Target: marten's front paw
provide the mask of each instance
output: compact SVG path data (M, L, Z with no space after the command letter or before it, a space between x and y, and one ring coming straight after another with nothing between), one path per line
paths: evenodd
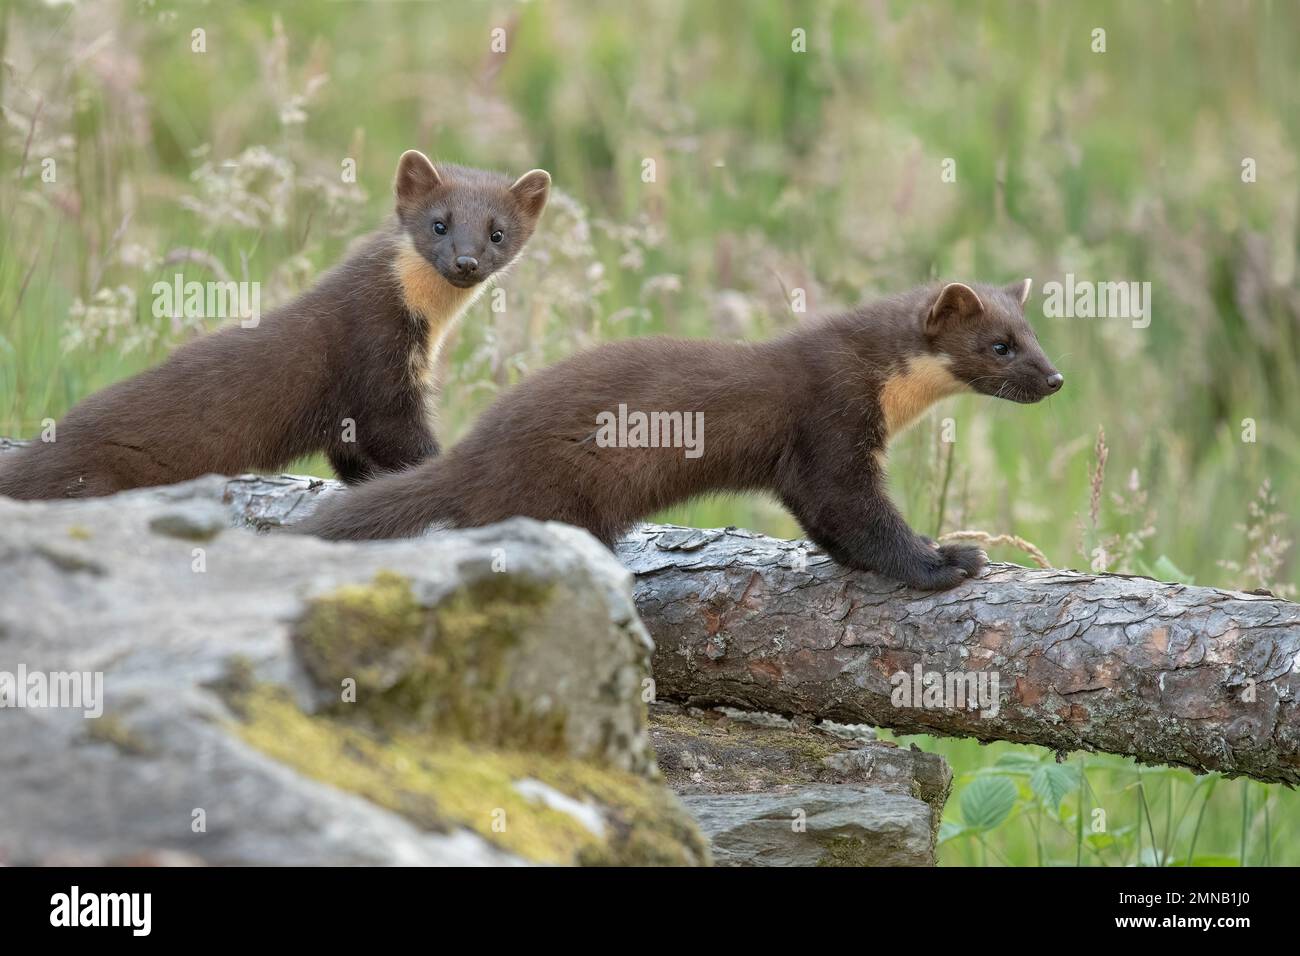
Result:
M954 587L968 578L966 572L955 566L941 564L937 562L932 566L928 566L917 570L904 579L904 583L921 590L944 590Z
M967 545L949 544L940 546L938 550L946 565L958 567L965 572L968 577L977 577L987 564L987 554L976 546Z
M916 588L926 590L941 590L954 587L971 577L977 576L987 563L986 555L976 547L964 545L944 545L931 552L928 560L906 577L906 583Z

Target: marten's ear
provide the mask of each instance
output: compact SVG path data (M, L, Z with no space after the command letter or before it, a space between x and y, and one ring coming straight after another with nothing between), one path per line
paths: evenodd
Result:
M441 183L441 179L436 169L428 157L418 150L408 150L400 157L395 180L394 191L399 204L406 204L419 199L426 195Z
M925 331L930 334L936 334L943 329L946 324L954 320L963 320L984 312L983 304L974 290L963 283L952 282L943 287L926 318Z
M1005 287L1005 291L1010 295L1022 306L1027 302L1032 288L1032 278L1027 278L1017 282L1013 283Z
M549 173L540 169L533 169L518 178L510 189L523 211L532 218L537 218L543 210L548 199L551 180Z

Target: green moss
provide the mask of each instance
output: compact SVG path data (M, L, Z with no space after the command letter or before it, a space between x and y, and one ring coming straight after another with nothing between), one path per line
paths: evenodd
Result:
M257 688L257 680L255 666L247 656L235 654L227 658L223 675L217 679L207 682L203 686L218 693L232 706L237 705L244 695Z
M638 776L573 760L518 750L506 751L468 744L449 736L399 730L383 731L331 716L305 716L280 689L264 687L238 695L239 735L252 746L304 774L353 793L396 812L427 829L445 832L462 826L510 852L539 863L599 865L695 864L708 860L707 844L667 789ZM513 785L526 778L535 779L574 799L598 805L607 823L604 836L597 836L574 817L523 797Z
M687 714L656 706L650 713L650 731L658 756L658 768L679 788L717 792L770 788L794 781L834 780L836 775L824 762L826 758L853 748L840 738L815 730L801 730L762 726L706 712Z
M306 775L360 795L434 831L467 827L508 851L536 862L595 865L687 864L708 861L707 844L669 790L648 778L574 759L565 751L565 713L561 706L539 717L530 699L514 691L519 645L546 618L556 616L553 586L510 575L484 575L428 608L417 599L409 579L385 570L368 583L343 587L313 600L293 629L293 641L308 672L321 687L334 691L349 677L356 682L356 703L339 702L314 716L303 714L283 691L251 685L246 677L224 681L219 687L240 719L239 734L256 748ZM525 778L538 781L571 798L600 808L605 832L597 835L575 817L519 794L514 785Z
M295 644L308 671L326 685L336 687L344 677L356 680L359 692L382 693L393 684L392 670L401 661L393 659L395 654L414 655L428 639L425 613L415 599L408 579L391 571L380 571L370 584L345 586L312 601L294 631Z
M429 609L416 600L409 579L391 571L380 571L369 584L346 586L313 600L294 630L294 642L309 673L324 687L337 690L349 678L356 682L356 705L339 703L336 712L362 716L381 728L420 727L446 731L468 741L495 742L553 752L564 746L565 713L559 708L542 717L509 690L511 653L521 634L536 622L550 598L552 587L508 575L492 575L466 585Z
M91 531L83 526L78 525L68 527L67 532L70 537L76 540L86 541L91 539L92 535Z
M851 837L837 837L823 844L824 853L817 865L821 867L864 867L878 865L878 861L873 858L868 845L864 840Z
M805 731L765 726L740 720L716 717L706 713L700 717L680 713L656 711L651 714L651 726L670 732L702 740L715 747L738 748L776 748L796 759L819 765L825 758L854 748L851 744L840 738L824 732L812 730Z
M144 739L129 729L119 717L104 713L98 718L87 721L86 736L91 740L112 745L123 754L130 756L148 756L156 751Z

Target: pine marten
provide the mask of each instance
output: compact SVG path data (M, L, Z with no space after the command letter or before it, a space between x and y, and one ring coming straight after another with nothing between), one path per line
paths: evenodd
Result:
M886 495L884 451L888 442L941 397L972 391L1025 403L1036 402L1060 389L1063 379L1044 353L1022 312L1030 280L1003 288L959 283L930 286L812 323L771 342L752 344L646 338L601 345L537 373L501 397L448 454L398 474L381 477L324 501L298 530L331 539L415 536L430 526L475 527L517 515L581 525L609 547L639 519L693 496L712 492L771 491L779 497L814 542L841 565L877 572L920 589L946 589L979 572L987 559L976 547L935 544L912 532ZM614 415L629 437L630 410L688 415L699 423L696 453L645 439L644 419L635 447L609 447Z
M173 483L211 472L226 474L280 469L296 457L323 450L340 479L352 484L375 473L408 467L439 453L432 425L434 359L444 335L484 288L483 282L513 261L532 234L549 196L550 176L535 169L514 180L495 173L451 165L434 166L426 156L412 149L401 156L395 179L396 211L382 227L356 244L355 251L295 300L263 317L255 327L230 326L178 348L163 364L102 390L79 403L55 426L53 442L35 442L0 464L0 495L26 499L106 495L129 488Z

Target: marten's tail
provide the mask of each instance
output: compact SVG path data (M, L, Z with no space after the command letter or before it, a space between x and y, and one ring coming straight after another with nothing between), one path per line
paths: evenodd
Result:
M34 442L26 447L0 455L0 496L23 500L51 499L84 494L81 482L77 481L76 469L66 465L62 447L52 443Z
M22 493L25 483L19 473L23 466L19 463L18 459L26 454L26 449L5 453L0 459L0 497L18 498L23 497Z
M455 522L455 509L448 491L443 459L436 459L407 470L374 478L323 501L315 513L291 530L333 540L397 538L418 536L437 522Z

